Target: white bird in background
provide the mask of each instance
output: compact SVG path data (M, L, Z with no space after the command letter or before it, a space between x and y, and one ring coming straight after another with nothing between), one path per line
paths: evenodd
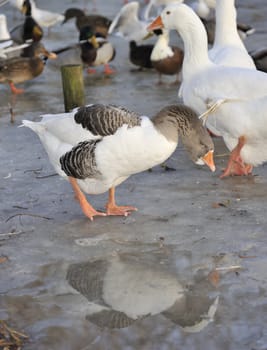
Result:
M157 10L156 15L160 15L159 14L163 8L165 6L172 3L181 3L185 0L150 0L144 10L144 11L143 15L145 20L149 20L149 19L151 16L151 12L153 8L154 6Z
M149 33L146 28L148 24L145 20L140 19L139 14L140 6L138 1L133 1L128 3L123 6L119 12L115 17L110 25L108 33L110 34L115 33L120 36L129 41L133 40L139 42L143 40L145 36Z
M243 67L255 69L256 68L254 63L238 33L237 26L236 17L237 17L235 5L235 0L221 0L216 2L216 21L215 38L213 46L209 51L209 56L211 60L217 64L232 66Z
M25 2L30 1L31 6L32 16L35 20L41 27L45 27L50 28L50 27L63 22L64 18L62 14L46 10L41 9L37 7L35 1L33 0L24 0L27 1Z
M21 10L21 9L23 5L24 0L9 0L9 4L16 9Z
M198 14L199 17L203 19L207 19L208 18L210 14L210 10L215 8L216 4L216 0L197 0L190 5L194 11Z
M11 39L9 31L7 25L7 20L5 15L4 14L0 14L0 42L9 40Z
M184 43L183 84L182 94L183 102L195 109L201 114L205 115L207 127L214 133L222 136L228 148L231 152L228 164L221 177L232 175L247 175L251 173L253 167L267 161L267 75L257 70L230 66L226 66L214 64L208 57L207 33L200 19L191 8L184 4L167 6L148 28L148 30L154 30L159 28L174 29L180 34Z

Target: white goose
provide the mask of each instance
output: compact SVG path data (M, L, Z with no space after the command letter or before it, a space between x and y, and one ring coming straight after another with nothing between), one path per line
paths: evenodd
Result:
M193 10L197 13L199 17L203 19L207 19L209 17L210 13L210 9L214 9L216 5L216 1L214 0L210 1L204 0L198 0L196 1L195 1L190 5Z
M185 56L182 70L183 80L182 96L184 103L195 108L198 112L207 114L207 126L213 133L223 136L225 142L231 153L228 165L222 176L235 175L246 175L252 172L252 167L260 164L267 160L267 74L253 69L217 65L211 62L208 56L207 34L201 21L191 8L183 4L167 6L159 17L149 26L148 30L159 28L176 29L183 39ZM211 103L212 107L206 112Z
M139 17L140 5L138 1L133 1L129 3L126 3L120 10L113 20L109 28L108 34L116 33L118 35L129 41L133 40L140 43L143 39L147 36L148 32L146 28L148 24L145 20L143 20Z
M156 7L157 9L158 15L160 10L161 11L163 6L165 6L172 3L181 3L185 1L183 0L150 0L144 10L144 19L148 21L151 16L150 14L153 7Z
M216 5L216 21L215 38L213 46L209 51L209 56L212 61L218 64L226 65L231 66L243 67L255 69L255 65L244 44L239 35L237 28L235 2L234 0L217 0Z
M213 172L215 168L213 161L213 143L208 133L193 110L183 105L172 105L164 108L151 120L147 117L141 116L122 107L111 105L96 104L82 107L69 113L53 115L45 115L41 122L23 121L23 125L28 127L38 134L52 164L59 175L69 179L77 198L84 213L91 221L95 215L127 215L137 208L130 206L117 206L115 202L115 187L124 181L131 175L148 169L165 161L175 151L178 141L178 134L193 161L199 164L207 164ZM83 192L91 194L99 194L109 191L109 196L106 213L96 211L87 201Z
M65 18L62 14L42 9L38 8L34 0L30 0L30 5L31 3L32 16L35 20L41 27L45 27L50 28L50 27L63 22ZM29 1L29 0L25 0L25 1Z

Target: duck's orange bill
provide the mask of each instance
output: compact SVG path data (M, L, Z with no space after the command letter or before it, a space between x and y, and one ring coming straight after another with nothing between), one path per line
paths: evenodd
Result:
M213 173L216 169L213 158L213 154L214 152L215 151L211 150L205 154L206 155L201 158L206 165L210 168Z
M152 31L156 29L159 29L164 28L164 25L162 21L161 16L159 16L147 27L147 31Z

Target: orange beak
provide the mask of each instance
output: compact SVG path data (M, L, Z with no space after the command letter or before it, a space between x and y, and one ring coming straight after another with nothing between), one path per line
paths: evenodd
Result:
M213 173L216 169L213 158L213 154L214 152L215 151L211 150L208 152L201 158L206 165L210 168Z
M163 24L161 16L158 16L147 28L148 31L152 31L156 29L159 29L164 28L164 24Z

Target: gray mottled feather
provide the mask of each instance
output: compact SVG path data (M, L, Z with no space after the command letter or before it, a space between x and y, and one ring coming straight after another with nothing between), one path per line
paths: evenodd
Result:
M141 124L141 118L137 113L130 111L124 107L112 105L95 104L90 106L80 107L74 116L76 123L81 124L83 128L87 129L94 135L106 136L114 134L122 125L126 124L130 127L137 126Z
M100 177L101 173L97 170L97 166L95 156L95 149L98 142L101 142L101 140L91 140L87 141L80 142L77 146L74 147L60 158L61 167L68 177L69 176L79 179L91 178Z
M124 313L119 311L113 310L103 310L99 312L89 315L86 316L86 319L91 322L102 328L124 328L129 326L133 324L136 320L133 319L129 317Z
M73 264L68 268L66 279L71 286L79 292L91 302L97 302L102 305L106 305L103 299L103 289L104 277L106 273L108 265L108 262L103 260L92 261Z

